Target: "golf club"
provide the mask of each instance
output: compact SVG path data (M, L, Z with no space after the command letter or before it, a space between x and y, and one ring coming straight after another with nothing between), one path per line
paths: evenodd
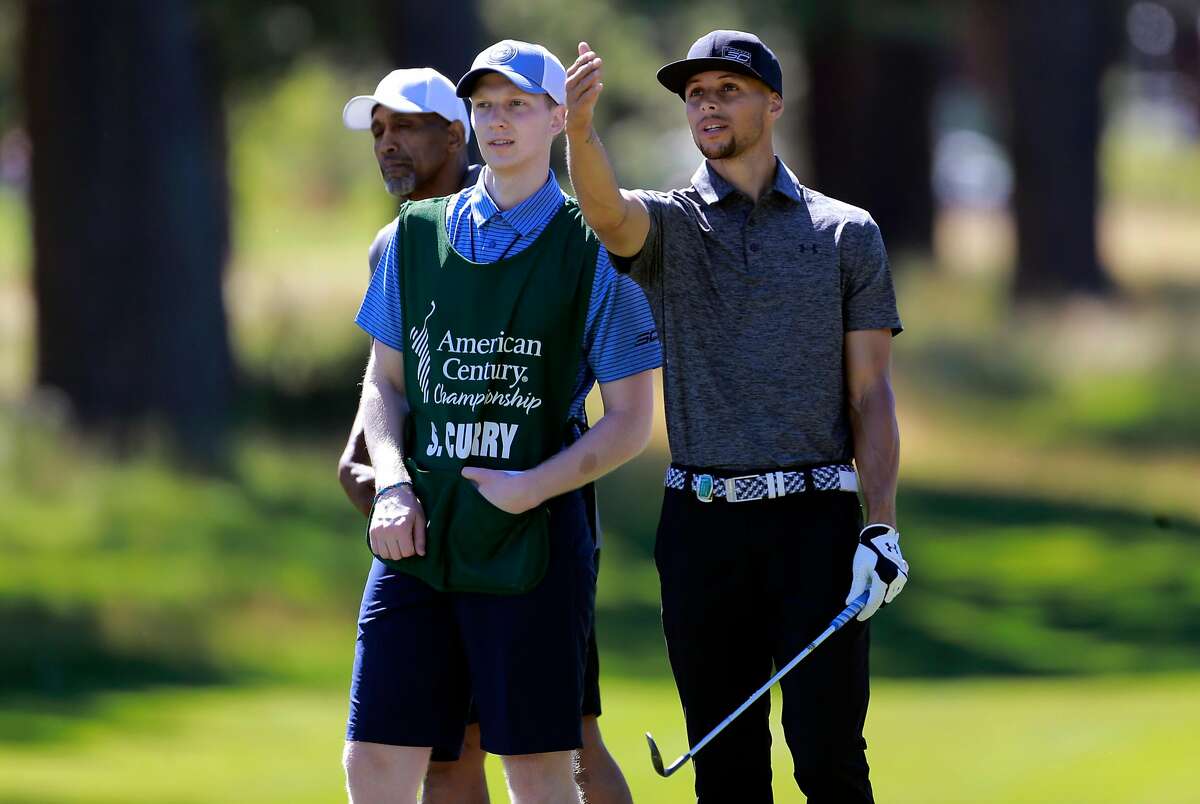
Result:
M672 775L733 721L819 645L861 611L869 597L869 591L864 591L840 612L825 630L783 667L724 720L685 753L669 766L664 768L662 757L653 737L648 731L646 736L650 751L652 764L659 775L665 777Z

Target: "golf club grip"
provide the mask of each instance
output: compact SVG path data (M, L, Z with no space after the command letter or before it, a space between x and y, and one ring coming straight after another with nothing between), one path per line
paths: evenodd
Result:
M694 746L685 756L695 754L743 712L764 694L803 659L830 636L842 627L861 611L869 598L869 591L864 591L847 605L834 619L824 631L773 676L720 724Z

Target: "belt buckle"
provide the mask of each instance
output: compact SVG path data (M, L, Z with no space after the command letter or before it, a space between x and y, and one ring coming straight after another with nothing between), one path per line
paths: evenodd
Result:
M703 502L707 503L712 501L714 492L714 478L708 474L703 474L695 476L697 482L695 492L697 499Z
M747 475L730 478L726 478L724 481L726 493L725 497L728 502L734 503L738 502L758 500L763 498L762 493L757 496L738 497L736 489L736 481L743 480L752 480L760 477L760 475Z

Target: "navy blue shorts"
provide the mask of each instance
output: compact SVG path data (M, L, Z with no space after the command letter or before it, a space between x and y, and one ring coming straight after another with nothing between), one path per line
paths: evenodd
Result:
M550 561L545 577L535 589L520 596L438 592L413 576L393 571L376 559L368 577L360 611L347 734L347 740L434 748L441 760L458 757L472 699L478 709L482 749L493 754L512 755L572 750L581 748L581 717L588 639L593 617L595 586L594 547L581 495L577 491L550 501Z
M599 664L594 619L589 631L581 712L584 717L598 717L602 712L599 678ZM448 762L455 761L461 752L457 751L446 752L435 747L431 756L432 762ZM478 709L473 702L469 709L467 723L477 725L479 721ZM596 549L594 555L595 566L598 573L600 550Z

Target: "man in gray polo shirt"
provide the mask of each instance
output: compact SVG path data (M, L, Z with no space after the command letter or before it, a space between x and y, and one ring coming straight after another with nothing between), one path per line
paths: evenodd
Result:
M783 111L782 71L773 53L754 34L716 30L696 41L686 59L662 67L658 81L683 100L692 137L705 159L687 188L670 192L621 191L591 121L602 83L602 60L583 42L568 75L568 164L583 212L619 267L641 284L651 302L664 350L666 415L671 456L655 552L661 583L664 628L670 659L693 745L806 645L849 600L867 588L870 598L861 615L783 679L783 724L798 784L812 802L869 802L872 798L862 734L868 700L868 618L900 591L908 575L894 526L899 437L889 376L891 338L901 330L888 263L878 228L867 212L805 188L774 153L771 130ZM694 757L699 802L771 802L769 702L765 697ZM856 493L861 488L867 509L866 528Z

